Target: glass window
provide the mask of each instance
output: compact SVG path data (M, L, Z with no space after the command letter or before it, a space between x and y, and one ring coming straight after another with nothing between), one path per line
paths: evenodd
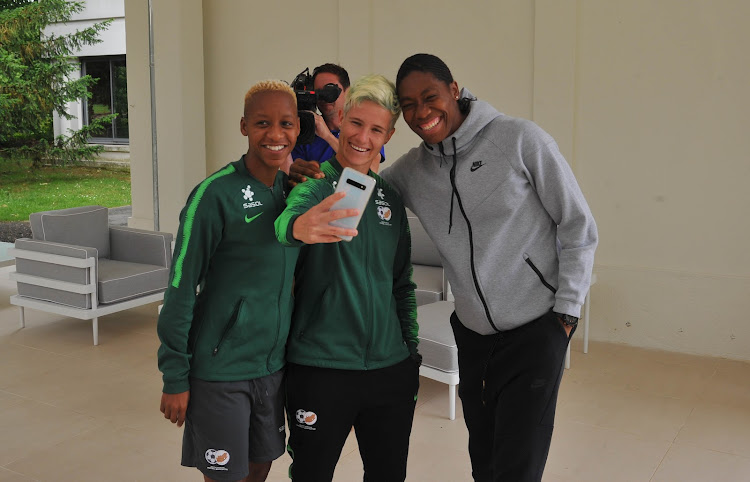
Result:
M113 57L111 58L102 58L82 59L82 75L91 75L96 81L90 88L92 98L85 100L85 124L90 124L93 120L116 112L117 117L92 139L92 142L105 143L127 143L129 137L127 99L126 60L122 57Z

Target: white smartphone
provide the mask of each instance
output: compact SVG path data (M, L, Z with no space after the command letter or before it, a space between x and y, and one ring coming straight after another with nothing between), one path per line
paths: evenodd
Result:
M336 186L335 192L346 192L346 196L334 204L330 209L331 211L342 209L358 209L359 215L351 217L342 218L331 222L328 224L338 227L354 229L357 227L362 215L366 208L375 186L377 180L348 167L344 168ZM351 241L352 236L340 236L343 241Z

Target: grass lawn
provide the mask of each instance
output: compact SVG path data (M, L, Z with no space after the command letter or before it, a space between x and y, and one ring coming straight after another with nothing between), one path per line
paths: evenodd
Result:
M49 210L89 205L101 205L107 207L117 207L131 204L130 168L116 167L73 166L59 167L43 167L33 170L30 163L17 163L0 159L0 221L28 221L30 213Z

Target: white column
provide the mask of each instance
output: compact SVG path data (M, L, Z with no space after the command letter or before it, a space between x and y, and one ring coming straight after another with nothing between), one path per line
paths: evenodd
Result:
M160 230L175 233L178 226L178 216L191 189L206 176L206 167L203 38L203 8L201 0L161 0L152 2L153 12L156 111L158 159ZM149 60L148 0L125 0L128 62L128 88L131 152L131 177L133 214L129 221L130 226L153 230L154 224L152 160L151 107Z

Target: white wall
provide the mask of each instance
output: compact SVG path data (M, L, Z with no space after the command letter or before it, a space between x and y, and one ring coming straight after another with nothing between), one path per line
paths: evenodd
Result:
M95 19L120 18L125 18L125 13L124 0L84 0L84 9L79 13L73 16L72 20Z
M203 176L238 157L247 147L238 127L244 91L253 83L266 77L290 80L304 67L332 61L345 65L353 78L375 71L394 79L401 60L420 51L437 54L449 64L458 83L507 114L532 118L556 138L575 172L597 220L601 239L595 266L599 281L592 291L592 339L750 360L750 324L745 322L744 299L750 291L750 255L746 248L750 227L744 214L750 206L750 195L744 187L750 179L750 164L744 140L750 120L750 63L744 61L750 35L743 22L750 15L750 4L741 0L690 1L540 0L465 1L459 4L423 1L367 0L300 2L238 2L231 0L190 1L187 8L196 18L189 22L165 21L174 0L161 3L163 19L155 18L157 37L157 102L160 152L190 153L189 169L181 156L160 157L162 187L171 193L160 214L173 228L188 192ZM145 223L150 217L150 158L144 155L133 161L134 216ZM134 53L129 39L129 92L139 103L130 113L131 125L145 128L149 122L143 94L148 92L148 79L142 71L130 76ZM127 0L128 38L138 35L140 66L144 66L144 0ZM419 141L400 120L396 134L386 149L389 162ZM184 109L205 120L203 135L186 127ZM198 52L175 46L179 40L190 40ZM169 124L178 123L181 135L169 135ZM131 12L140 19L131 24Z
M55 137L62 135L69 135L69 131L76 131L82 127L83 111L83 104L79 101L71 101L66 104L65 109L67 113L72 115L73 117L69 119L63 118L55 111L53 113L53 129ZM69 76L70 81L80 79L81 75L80 66L77 61L74 61L79 68L71 72Z
M124 0L85 0L83 10L73 15L69 22L51 25L45 30L45 34L53 34L60 35L70 33L87 28L98 22L109 19L113 20L111 26L99 35L102 42L92 46L84 46L78 51L73 54L77 56L122 55L126 53Z
M323 62L340 62L348 71L352 81L368 73L381 73L394 81L398 67L405 57L421 50L441 56L451 67L458 82L470 88L474 94L492 102L506 113L528 117L532 116L533 78L533 31L534 11L531 1L498 2L472 2L482 6L481 20L477 20L477 11L471 8L441 9L419 29L411 25L415 18L424 18L423 10L435 10L434 2L385 0L380 1L352 0L346 2L323 0L315 2L315 8L309 8L309 3L295 1L259 6L247 2L241 3L230 0L212 0L204 3L204 50L205 54L207 123L211 131L225 133L221 136L207 135L207 148L210 170L217 169L246 150L239 128L244 92L254 83L265 78L279 78L290 81L305 67L313 68ZM396 133L386 149L387 158L392 161L418 142L418 137L399 119ZM475 24L460 35L463 40L457 44L455 34L443 34L450 24ZM262 20L283 18L284 35L279 35L278 22ZM488 42L487 32L494 30L501 32L494 40ZM289 15L296 6L305 15ZM444 27L428 28L431 21Z
M593 333L595 338L680 351L715 354L750 360L750 333L745 302L750 291L750 255L747 249L750 165L746 140L750 117L750 63L746 61L750 35L745 20L750 14L750 4L743 1L641 1L623 2L582 2L578 12L575 124L576 168L600 228L601 242L597 255L597 269L601 274L592 311L597 318Z

